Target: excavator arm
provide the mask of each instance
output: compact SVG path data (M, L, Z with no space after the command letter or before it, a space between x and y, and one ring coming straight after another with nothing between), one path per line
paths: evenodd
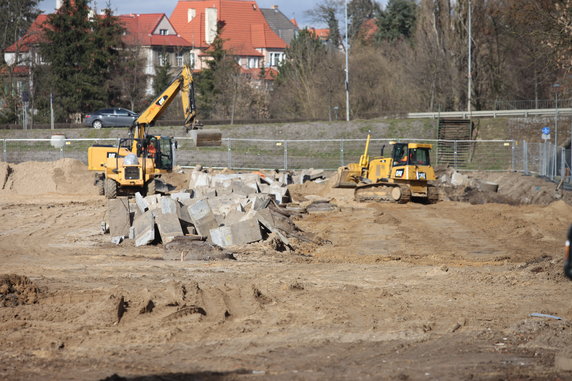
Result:
M182 107L185 119L185 127L187 131L195 128L197 114L194 91L194 83L191 68L186 64L179 74L173 80L165 90L153 101L134 123L133 139L135 139L133 150L135 153L137 150L135 145L138 138L140 141L146 137L146 127L151 126L166 110L179 92L181 92Z

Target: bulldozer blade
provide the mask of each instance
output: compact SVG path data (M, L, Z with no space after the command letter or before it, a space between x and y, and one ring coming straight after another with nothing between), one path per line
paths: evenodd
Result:
M357 185L357 179L360 173L350 170L346 167L339 167L336 175L336 179L332 187L335 188L355 188Z
M194 146L199 147L218 146L222 146L222 134L220 130L216 129L204 129L206 130L199 129L195 129L188 132L189 136L193 139Z

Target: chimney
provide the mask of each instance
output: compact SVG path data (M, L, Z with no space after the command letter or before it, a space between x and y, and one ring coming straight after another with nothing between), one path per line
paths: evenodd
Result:
M279 8L279 6L277 5L273 5L272 8L273 9L277 11Z
M205 42L210 45L214 40L216 36L218 16L218 12L217 8L205 8Z

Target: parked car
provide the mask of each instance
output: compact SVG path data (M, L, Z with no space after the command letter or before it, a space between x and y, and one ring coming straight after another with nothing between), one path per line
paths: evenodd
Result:
M132 126L134 122L140 115L128 109L120 108L105 108L89 114L86 114L84 118L83 125L98 129L104 127L126 127Z

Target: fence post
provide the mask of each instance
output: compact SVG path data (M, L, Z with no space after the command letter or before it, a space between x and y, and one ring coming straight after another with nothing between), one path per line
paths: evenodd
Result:
M227 165L229 169L232 169L232 150L231 143L232 139L228 137L227 142Z
M563 179L565 175L566 161L565 153L565 149L563 145L561 148L560 146L560 173L561 179Z
M286 141L283 141L284 149L284 170L288 170L288 141L284 140Z
M515 150L516 148L515 143L516 145L515 140L512 140L512 145L511 150L512 158L511 163L512 171L515 171L515 159L516 161L515 155L516 151Z
M172 159L172 166L173 168L176 167L177 163L177 152L176 152L178 144L176 138L173 138L172 142L171 143Z
M453 166L456 170L457 168L457 140L455 140L454 143L454 159Z
M528 158L528 145L527 141L523 140L522 142L523 158L523 169L524 175L529 175Z
M7 162L7 144L6 139L3 139L3 161L6 162Z
M340 161L342 168L344 165L344 140L342 139L340 139Z

